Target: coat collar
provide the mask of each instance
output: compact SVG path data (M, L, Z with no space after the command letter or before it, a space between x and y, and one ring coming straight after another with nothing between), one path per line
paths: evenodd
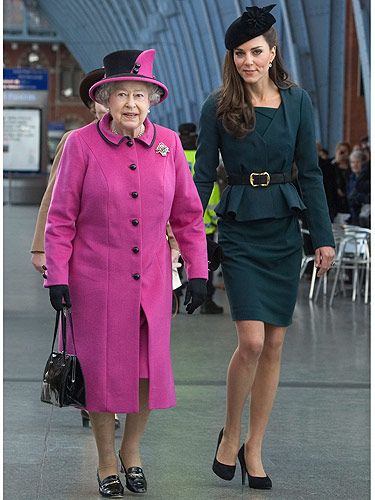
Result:
M119 146L123 141L131 139L130 136L121 136L112 132L110 125L112 118L108 112L97 124L97 129L99 134L105 142L117 146ZM155 142L156 134L156 129L154 125L147 117L144 123L145 127L145 131L143 135L139 138L135 138L131 140L134 140L143 143L146 147L151 148Z

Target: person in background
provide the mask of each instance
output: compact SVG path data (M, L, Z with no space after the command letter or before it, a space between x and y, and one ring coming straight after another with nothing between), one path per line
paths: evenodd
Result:
M350 172L349 163L349 156L351 151L351 147L349 143L345 142L341 142L336 145L335 156L331 162L335 172L336 186L337 190L336 207L336 213L349 213L349 209L346 192L347 190L347 183Z
M178 130L180 138L188 164L189 164L189 168L192 173L194 172L194 168L196 151L197 146L196 145L197 134L196 129L196 124L188 122L190 123L183 123L179 125Z
M322 147L321 144L317 143L318 158L319 166L321 169L323 176L323 183L327 201L330 217L332 223L337 213L337 189L335 168L332 164L327 150Z
M207 240L215 241L215 236L217 233L217 228L218 218L215 211L215 208L220 201L220 191L218 183L216 181L204 214L204 220L206 236ZM215 288L213 284L213 271L209 270L207 285L207 297L200 309L200 314L222 314L224 310L223 307L216 304L213 299L215 292Z
M192 175L194 175L194 170L196 150L196 138L197 140L196 125L193 123L181 123L178 129L181 141ZM215 181L213 188L207 207L204 213L204 220L206 236L207 240L214 240L217 232L217 216L215 210L216 205L220 202L220 191L218 183ZM213 299L215 288L213 284L213 272L209 270L207 285L207 297L200 309L200 314L222 314L224 310L223 307L216 304Z
M174 268L178 270L177 271L180 281L181 286L180 286L172 291L172 316L177 315L180 311L180 300L183 294L182 290L183 288L182 280L183 276L183 269L182 271L183 262L181 258L180 253L179 247L176 239L173 233L170 223L168 221L166 229L166 235L169 245L171 249L171 259L172 271Z
M371 151L370 146L368 146L364 148L363 147L362 151L365 157L365 159L364 163L362 167L362 170L366 170L368 173L369 178L371 181Z
M369 164L371 160L371 151L369 147L365 147L361 149L361 150L364 155L365 159L365 163Z
M362 150L366 150L370 149L369 137L367 135L360 140L360 146Z
M241 468L243 485L247 476L250 489L272 489L272 483L262 464L262 444L278 386L283 345L287 329L291 323L297 296L302 253L302 242L297 213L306 213L315 253L315 263L320 277L330 268L335 254L333 234L320 170L318 166L312 102L307 92L290 81L279 51L274 17L270 12L274 5L247 7L245 12L230 25L225 34L226 53L223 70L223 85L208 96L203 105L200 117L194 179L205 210L216 178L220 151L228 177L228 184L217 207L219 242L224 254L222 269L232 317L236 327L238 344L232 356L227 373L226 423L219 433L212 469L223 480L233 480L238 458ZM241 445L242 420L245 403L250 395L250 415L245 442ZM297 166L302 199L293 185L292 166L294 160ZM285 453L289 450L286 442Z
M42 274L46 271L46 261L44 245L45 227L53 189L55 182L59 164L65 143L72 131L68 131L63 136L56 149L56 153L52 165L46 189L41 202L37 217L31 248L31 261L36 271ZM92 85L104 77L104 68L99 68L91 71L83 78L80 84L79 93L81 99L83 103L92 113L96 120L100 120L108 110L102 105L91 100L89 96L89 90Z
M98 453L97 478L100 496L121 497L125 491L118 474L118 459L125 477L127 489L138 494L147 492L147 482L142 466L140 444L151 410L174 407L176 403L170 348L172 280L171 251L166 239L166 224L170 220L185 263L188 280L185 304L189 315L205 301L208 262L202 207L178 135L173 131L152 122L148 117L151 108L168 97L168 88L153 75L154 49L116 51L104 57L105 76L91 87L89 93L91 99L109 108L108 112L97 124L93 123L72 132L67 141L61 159L47 220L45 243L48 270L45 285L48 289L52 306L56 311L71 306L76 351L79 358L85 380L86 408L89 412ZM114 413L125 413L126 417L121 446L116 457L114 423ZM70 337L66 350L73 349Z
M365 156L365 164L370 163L371 157L371 152L369 140L368 135L360 140L360 147Z
M185 156L189 166L190 171L192 171L195 159L196 143L196 126L192 123L188 123L183 127L179 129L179 134L184 150ZM171 250L172 266L177 264L179 262L181 263L179 247L175 237L174 238L173 230L169 222L167 225L167 237ZM173 301L172 310L173 314L179 313L180 303L180 299L182 295L182 287L173 292ZM180 278L182 278L183 271L181 266L178 270Z
M65 143L72 131L70 130L63 135L57 147L54 159L52 164L47 186L40 205L37 217L31 248L31 262L37 272L44 274L46 270L46 259L44 247L44 240L47 215L51 200L52 193L56 178L59 164ZM92 85L104 77L104 68L99 68L91 71L82 79L79 89L79 94L82 102L88 108L95 118L95 121L99 121L108 111L104 106L91 100L89 96L89 90ZM83 410L81 411L82 425L87 428L90 424L89 415L87 411ZM115 423L116 428L120 428L120 422L116 414Z
M354 225L359 225L359 217L362 205L370 203L370 184L369 169L365 167L366 157L362 151L353 151L349 156L351 172L348 179L347 186L347 196L350 213L350 218L347 223Z

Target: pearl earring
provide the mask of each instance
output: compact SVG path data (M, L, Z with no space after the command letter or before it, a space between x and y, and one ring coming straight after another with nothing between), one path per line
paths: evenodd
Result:
M150 113L150 109L149 108L147 112Z

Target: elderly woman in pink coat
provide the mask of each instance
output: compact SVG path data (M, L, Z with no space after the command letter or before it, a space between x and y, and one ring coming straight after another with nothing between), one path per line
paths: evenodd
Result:
M155 50L135 50L117 51L104 57L105 77L90 88L90 98L109 107L109 112L99 121L72 132L65 145L48 215L45 238L48 274L45 285L49 288L51 303L56 310L71 305L76 351L82 367L86 385L86 408L89 412L96 441L99 461L97 475L100 495L108 497L122 497L124 490L118 475L114 430L114 413L127 413L126 422L119 457L127 488L134 493L145 493L147 485L140 457L140 441L151 409L175 407L175 393L170 354L170 328L172 287L170 250L166 237L166 223L170 221L186 265L188 284L185 304L190 314L204 302L206 291L207 267L207 251L201 203L191 176L178 135L174 131L152 123L148 117L151 106L163 101L168 95L167 87L153 76L152 69Z

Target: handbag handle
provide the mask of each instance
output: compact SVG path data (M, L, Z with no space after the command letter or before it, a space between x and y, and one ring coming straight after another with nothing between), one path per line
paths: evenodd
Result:
M74 353L76 356L76 349L74 335L73 324L71 312L70 308L64 307L63 310L63 314L65 321L67 316L69 317L69 321L72 337L73 345L74 349ZM66 337L66 323L65 325L65 339Z
M53 351L56 339L58 328L60 320L60 315L61 311L59 310L56 311L55 325L54 329L54 333L51 350L51 355L53 352Z
M52 344L51 353L52 355L57 335L59 323L61 322L62 339L63 345L63 355L65 360L66 348L66 339L67 335L66 328L66 316L69 315L69 321L72 334L73 345L74 349L74 353L76 356L76 349L74 337L73 324L70 309L65 307L61 310L56 311L56 315L53 340Z

